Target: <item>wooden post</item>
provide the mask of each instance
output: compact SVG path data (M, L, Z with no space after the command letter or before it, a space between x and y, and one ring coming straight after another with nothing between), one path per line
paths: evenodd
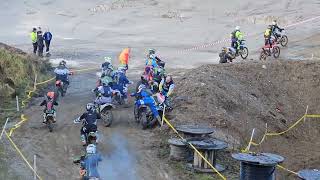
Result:
M198 155L194 150L194 168L198 167Z
M19 105L19 99L17 95L16 96L16 104L17 112L21 111L20 110Z
M10 118L7 118L5 123L1 132L0 139L1 140L6 127L7 123L9 119Z

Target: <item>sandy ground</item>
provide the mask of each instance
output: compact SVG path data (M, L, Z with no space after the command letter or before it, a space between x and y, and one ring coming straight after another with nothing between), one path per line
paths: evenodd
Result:
M210 0L197 1L193 0L178 1L174 0L125 0L111 1L93 0L89 1L73 0L27 0L23 1L10 1L2 2L0 9L1 20L5 25L0 28L0 39L4 42L30 52L32 47L28 35L33 26L49 27L54 36L52 43L52 62L58 62L61 58L66 59L75 67L97 67L106 55L116 57L121 49L128 46L132 47L132 58L130 64L130 72L132 77L136 77L143 64L146 50L151 47L156 48L159 54L167 63L167 67L173 68L192 68L202 64L218 62L217 53L224 44L219 44L189 51L185 50L227 38L236 25L240 25L245 34L253 34L261 32L261 36L248 37L247 42L250 53L249 59L256 59L259 49L263 42L262 33L267 25L275 18L279 20L279 25L289 25L298 21L314 17L319 15L320 3L316 0L303 1L299 0L272 0L264 2L249 0L230 0L218 2ZM77 177L77 169L71 162L71 157L79 152L79 127L72 125L72 119L84 110L84 105L93 98L90 92L96 78L94 72L88 74L74 76L69 95L62 100L58 110L59 121L55 133L49 134L40 122L41 107L32 106L25 113L32 119L18 130L14 138L27 154L30 160L35 153L39 155L40 173L47 179L68 179ZM152 152L148 151L148 137L152 134L148 131L143 132L131 123L131 109L125 110L120 109L113 128L108 129L100 128L105 141L101 142L102 151L106 156L104 161L107 173L102 173L107 179L175 179L166 164L155 160ZM320 54L314 53L319 42L314 38L320 26L320 19L301 25L292 27L287 30L290 42L288 48L282 49L281 56L293 59L297 57L304 58L312 57L317 58ZM31 174L18 159L11 167L22 167L18 170L25 178ZM126 158L125 164L119 163ZM120 162L115 165L114 161ZM112 161L112 165L107 162Z

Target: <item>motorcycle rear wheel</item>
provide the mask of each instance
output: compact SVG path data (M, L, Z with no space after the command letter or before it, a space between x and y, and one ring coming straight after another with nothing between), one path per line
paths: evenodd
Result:
M113 119L113 115L111 110L103 110L101 113L101 117L103 121L104 126L106 127L110 127L112 123Z
M49 132L53 132L53 119L49 118L48 117L46 123L49 130Z

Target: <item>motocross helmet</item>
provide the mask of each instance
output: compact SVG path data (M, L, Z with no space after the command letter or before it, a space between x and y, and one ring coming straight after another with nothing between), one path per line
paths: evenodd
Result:
M89 154L95 154L96 152L96 146L93 144L89 144L86 148L86 153Z
M92 103L88 103L86 106L86 110L88 111L92 111L94 106L94 104Z
M272 25L268 25L267 29L272 29Z
M142 92L140 91L144 89L147 87L143 84L141 84L140 86L139 84L138 91L138 92Z
M65 66L66 65L66 61L63 60L59 62L60 67L61 66Z
M104 57L105 62L111 63L111 57Z
M277 21L275 20L273 20L272 25L277 25Z
M148 50L149 54L149 55L154 54L155 54L155 52L156 50L152 48L151 48Z
M119 68L118 66L118 71L122 73L125 73L126 69L125 67L121 66Z
M54 97L54 92L48 92L47 95L48 100L49 99L53 99Z
M236 31L240 31L240 26L236 26L235 29Z
M222 52L227 52L227 47L222 47L221 51L222 49Z

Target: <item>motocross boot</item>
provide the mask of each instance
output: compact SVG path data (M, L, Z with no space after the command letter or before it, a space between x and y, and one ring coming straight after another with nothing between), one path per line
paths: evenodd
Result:
M43 123L46 123L46 113L43 113Z

